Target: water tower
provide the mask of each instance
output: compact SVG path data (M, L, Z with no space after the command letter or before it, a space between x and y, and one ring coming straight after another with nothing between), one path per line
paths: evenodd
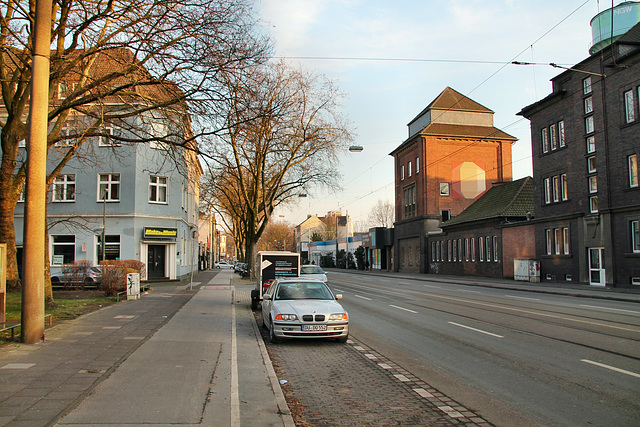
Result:
M606 10L598 14L591 20L592 38L592 45L588 52L593 55L612 43L629 30L640 21L640 1L625 1L612 8Z

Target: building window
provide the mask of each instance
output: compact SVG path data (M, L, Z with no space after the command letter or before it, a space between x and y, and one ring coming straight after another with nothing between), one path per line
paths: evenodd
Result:
M587 153L594 153L596 149L595 140L595 136L591 136L586 138L587 149Z
M118 173L108 174L99 174L98 201L120 201L120 174Z
M564 125L564 121L560 121L559 123L558 121L558 141L559 147L565 147L566 144L565 139Z
M548 129L546 127L541 129L541 135L542 147L543 153L547 153L549 150L549 148Z
M55 235L51 236L52 246L52 257L51 264L53 265L72 264L75 260L75 235Z
M597 193L597 176L590 176L589 178L588 176L588 181L589 193Z
M76 141L76 132L75 128L65 123L59 133L58 140L54 145L58 147L67 146L73 146Z
M440 185L440 196L449 196L450 194L450 187L449 183L441 182Z
M418 174L420 169L420 166L419 157L416 157L416 174Z
M120 251L121 245L120 235L105 235L105 255L104 259L109 260L117 260L121 259ZM102 251L102 236L97 234L96 239L97 244L96 247L96 252L98 256L99 261L103 260Z
M413 185L408 187L403 190L404 217L404 218L408 218L412 217L416 215L416 195L415 186Z
M121 129L110 125L106 125L101 131L101 135L98 138L98 146L120 146L121 142L114 138L121 136Z
M592 196L589 198L590 212L593 213L597 213L598 211L598 196Z
M631 235L632 251L635 253L640 253L640 220L633 220L635 221L631 221Z
M59 174L55 179L53 184L52 201L57 202L71 202L75 201L75 174Z
M635 112L634 91L630 90L624 93L624 103L625 117L626 123L630 123L635 121Z
M401 174L400 179L403 180L405 179L405 172L404 165L402 165L401 168L400 173L401 171L400 176Z
M494 261L497 262L498 262L498 243L497 236L493 236L492 240L493 242L493 251Z
M583 80L583 94L589 94L592 92L592 88L591 77L588 77Z
M551 150L556 150L558 145L557 128L555 124L552 124L550 127Z
M559 229L554 229L555 245L554 244L555 250L555 252L553 252L557 255L560 254L561 248L561 230Z
M452 256L452 251L451 242L449 239L447 242L447 258L448 262L451 262Z
M490 237L486 237L486 261L489 262L491 261L491 239Z
M475 238L472 237L471 240L470 244L471 260L473 262L475 262L476 259L475 254Z
M565 255L569 255L570 253L569 229L570 228L566 227L565 226L562 230L563 248L563 252Z
M412 163L410 162L408 162L408 177L411 177L412 175Z
M587 158L588 168L588 172L591 173L595 173L596 171L596 158L595 156L591 156Z
M564 201L568 200L568 191L567 174L565 173L560 175L561 195L562 200Z
M441 210L441 221L444 222L445 222L451 219L451 215L450 210L446 209L445 210Z
M436 242L432 242L431 245L431 260L432 262L436 261L436 253L435 246Z
M479 262L483 262L484 260L484 239L481 237L478 238L479 252Z
M454 238L452 247L453 253L453 260L455 263L458 259L457 257L458 249L457 242Z
M464 248L465 256L465 261L468 262L469 260L469 239L467 238L465 238L465 250Z
M544 200L545 204L547 204L551 203L551 182L550 178L545 178L544 181Z
M463 253L462 240L463 239L458 239L458 261L462 262Z
M441 250L440 248L441 261L444 261L445 259L445 244L444 240L442 241L441 242Z
M167 203L167 178L165 177L155 176L151 175L149 183L149 202L154 203Z
M551 256L552 252L552 230L550 229L546 229L545 232L546 253L546 254Z
M594 132L594 120L593 116L588 116L590 117L585 118L585 133L589 134Z
M628 158L629 183L630 188L635 188L639 186L638 167L638 155L629 155Z
M559 185L559 178L558 176L554 176L552 180L553 182L552 190L553 194L553 201L558 203L559 199L559 194L560 190Z
M587 114L592 113L593 111L593 104L592 97L589 97L584 99L584 113Z

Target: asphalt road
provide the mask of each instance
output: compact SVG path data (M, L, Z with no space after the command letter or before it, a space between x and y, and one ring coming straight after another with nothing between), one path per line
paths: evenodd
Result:
M351 335L420 379L496 425L559 425L637 426L640 420L640 306L633 303L524 292L349 273L331 272L329 283L331 288L345 297L341 302L349 312Z

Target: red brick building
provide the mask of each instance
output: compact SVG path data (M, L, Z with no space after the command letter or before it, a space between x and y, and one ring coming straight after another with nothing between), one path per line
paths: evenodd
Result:
M389 154L395 158L395 199L396 213L394 251L394 271L428 273L427 234L441 232L440 224L461 213L496 183L512 181L511 158L511 147L517 139L493 126L493 111L448 87L440 95L408 124L409 138Z

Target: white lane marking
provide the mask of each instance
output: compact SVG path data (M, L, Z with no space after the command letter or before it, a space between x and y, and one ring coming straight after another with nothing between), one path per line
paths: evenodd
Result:
M460 324L453 322L448 322L448 323L456 326L474 331L488 335L500 338L504 338L504 336L503 336L486 331L468 326Z
M608 365L593 361L585 359L581 359L581 361L587 363L604 368L610 370L621 373L631 376L635 377L640 378L640 374L633 372L625 370Z
M640 314L640 312L638 311L629 310L612 308L604 307L600 306L586 305L582 305L581 303L580 307L592 308L606 310L623 312L636 314Z
M231 426L241 426L240 414L239 395L238 370L237 334L236 324L235 303L232 306L232 326L231 359L231 399L230 406L231 412L230 416Z
M339 289L335 289L336 292L346 292L343 290Z
M540 301L540 299L535 298L525 297L510 295L503 295L508 298L512 298L522 300L536 301Z
M430 393L422 388L415 388L412 390L421 396L421 397L426 398L433 398L434 396Z
M355 297L363 299L370 301L373 299L366 297L359 295L355 294Z
M424 284L421 286L429 288L442 289L442 287L441 286L431 285Z
M418 314L418 312L416 311L401 307L393 305L390 305L390 307L391 307L402 310L413 313L414 314Z
M481 294L481 292L479 291L472 290L460 289L459 292L472 293L477 294Z

